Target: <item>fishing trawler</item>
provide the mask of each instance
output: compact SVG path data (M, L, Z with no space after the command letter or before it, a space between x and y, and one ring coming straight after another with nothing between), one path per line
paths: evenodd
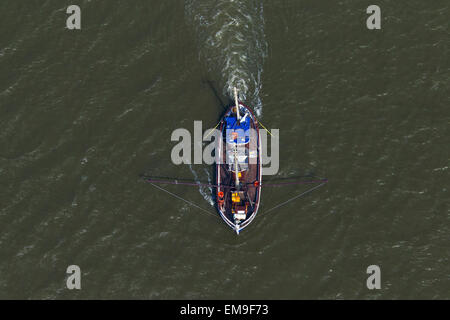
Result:
M237 91L234 87L234 104L227 108L225 113L214 129L219 127L219 138L215 141L218 143L215 167L216 179L215 184L197 181L189 181L178 179L164 179L145 175L141 175L144 179L158 189L208 214L213 214L198 205L157 185L162 184L183 185L199 187L205 186L215 190L213 198L219 213L224 222L238 234L254 220L260 206L261 193L262 187L295 185L296 184L319 184L265 211L264 214L277 209L296 199L313 191L326 184L329 180L323 179L293 181L273 184L269 183L262 184L262 146L259 125L270 133L258 120L248 106L238 100Z
M217 208L223 220L238 234L243 229L250 224L257 214L259 206L261 193L261 188L259 188L262 178L261 152L260 151L261 142L258 125L258 121L250 109L245 105L238 101L236 89L235 90L235 104L229 108L221 120L220 125L221 138L218 150L219 156L216 164Z

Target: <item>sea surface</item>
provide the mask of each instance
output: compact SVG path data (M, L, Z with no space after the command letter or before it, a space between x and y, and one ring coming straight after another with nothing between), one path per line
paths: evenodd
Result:
M368 1L266 0L188 0L184 1L64 0L29 1L1 0L0 9L0 299L450 299L450 108L450 2L446 0L376 1L382 12L381 30L368 30L366 25ZM252 224L238 236L221 220L214 206L212 188L167 185L162 188L197 205L201 210L143 181L140 174L214 182L214 167L206 164L176 165L171 162L172 132L181 127L193 132L194 121L202 121L203 130L214 127L221 117L235 86L239 89L239 97L255 111L264 127L280 130L280 159L278 175L262 177L265 182L315 175L330 180L326 185L270 212L273 207L308 190L307 185L263 189L260 212ZM81 7L81 30L66 29L67 7L74 4ZM74 264L81 268L81 290L66 289L67 267ZM381 271L381 289L369 290L366 285L368 266L377 264Z

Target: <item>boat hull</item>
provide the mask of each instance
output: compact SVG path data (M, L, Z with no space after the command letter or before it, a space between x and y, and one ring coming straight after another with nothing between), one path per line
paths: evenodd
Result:
M238 234L250 224L255 218L258 212L261 194L262 167L261 154L261 141L257 119L251 110L243 104L239 103L241 114L246 114L250 119L249 124L250 134L247 142L244 141L239 145L247 162L242 164L242 169L240 164L235 166L233 171L233 165L228 162L231 145L237 148L237 144L228 143L226 118L233 115L233 110L236 111L235 106L231 106L224 115L220 123L220 131L222 135L218 147L219 157L216 166L216 186L217 208L221 217L228 226ZM240 199L242 207L236 206L236 198ZM236 171L239 177L238 185L236 185ZM236 208L241 208L243 211L236 211ZM245 211L245 214L237 214L237 213Z

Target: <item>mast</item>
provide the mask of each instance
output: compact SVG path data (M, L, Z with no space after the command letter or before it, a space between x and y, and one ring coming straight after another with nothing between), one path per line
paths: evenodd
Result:
M234 157L235 155L235 183L237 188L239 189L240 184L238 174L239 170L238 169L238 165L237 148L237 144L235 144Z
M237 188L239 189L239 185L238 168L237 149L237 142L235 145L234 155L235 159L235 183ZM234 94L236 110L236 116L239 123L240 120L240 116L239 103L238 98L237 89L238 88L234 87Z
M234 94L236 110L236 116L238 121L240 121L239 103L238 98L237 89L238 88L234 87Z

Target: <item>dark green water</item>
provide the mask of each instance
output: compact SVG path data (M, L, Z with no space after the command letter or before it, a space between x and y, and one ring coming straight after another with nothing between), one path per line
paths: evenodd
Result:
M446 1L377 1L382 10L382 30L368 31L366 25L368 1L214 1L83 1L76 1L82 10L82 31L70 31L65 28L66 9L73 1L26 1L3 0L0 5L0 299L260 299L450 299L449 124L450 51L449 42L450 3ZM140 181L139 173L204 180L213 179L213 167L205 165L177 166L170 161L172 131L180 127L193 131L193 120L203 120L204 129L215 126L223 110L207 81L211 81L220 98L225 101L230 87L237 84L245 101L257 111L264 126L280 129L280 177L299 176L312 173L330 179L326 186L266 215L263 211L305 190L305 186L262 191L261 215L238 237L217 216L210 216ZM208 189L168 186L170 190L215 214ZM66 289L66 267L79 264L82 274L82 290ZM371 291L366 288L366 268L373 263L381 268L381 289ZM225 28L234 17L238 23Z

